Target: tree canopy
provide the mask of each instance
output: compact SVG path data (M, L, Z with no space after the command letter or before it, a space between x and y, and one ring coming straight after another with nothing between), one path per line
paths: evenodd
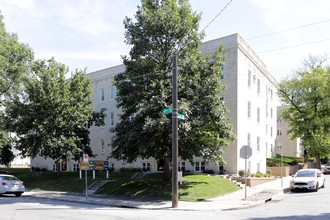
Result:
M26 44L20 43L16 34L11 34L6 31L5 25L3 22L3 18L0 12L0 158L2 150L1 152L2 147L6 146L8 139L6 133L4 129L3 114L4 109L5 101L10 99L22 90L22 82L24 78L28 76L29 72L29 65L33 58L33 52Z
M126 71L115 76L115 84L117 88L117 97L118 107L123 111L120 115L120 122L116 125L113 156L118 159L124 159L131 163L139 157L146 158L153 157L159 160L171 160L171 118L161 112L164 108L171 107L172 93L172 54L178 54L178 72L179 82L178 86L179 112L185 115L186 119L179 122L179 157L191 160L195 156L199 156L205 159L218 162L222 160L222 151L229 141L234 140L224 104L221 98L224 88L220 80L222 73L221 68L225 60L222 47L210 57L205 56L198 50L204 34L198 32L200 17L196 12L192 12L191 7L187 0L142 0L134 19L125 17L124 23L126 31L125 36L127 44L132 46L129 56L123 56L123 61L126 67Z
M83 146L81 146L86 132L88 122L92 119L93 114L93 110L90 105L92 101L91 96L91 89L90 82L83 71L76 70L68 81L65 77L69 70L65 65L57 62L53 59L47 61L39 60L34 62L30 78L26 81L24 93L15 97L11 105L6 108L6 124L8 130L16 133L17 137L15 147L20 150L22 155L34 157L38 155L58 160L64 156L71 155L79 155ZM85 141L86 144L90 143Z
M326 58L321 56L316 57L310 56L308 60L305 61L304 68L297 71L290 79L284 80L279 84L279 97L282 103L289 106L283 111L282 115L283 119L289 122L290 128L289 132L292 136L292 138L301 138L307 153L309 157L315 157L318 161L321 158L330 156L330 66L325 64Z

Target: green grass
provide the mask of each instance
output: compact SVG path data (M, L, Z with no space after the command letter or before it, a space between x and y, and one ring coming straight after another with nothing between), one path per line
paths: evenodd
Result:
M291 157L283 156L283 164L284 166L288 165L292 165L303 162L303 158L301 158ZM272 158L267 158L267 163L268 167L269 165L274 166L281 166L281 160L282 160L281 156L277 156Z
M172 189L171 182L163 182L162 173L150 173L140 180L130 180L134 173L132 172L112 172L110 175L110 182L96 193L101 194L120 196L123 196L135 198L153 198L170 199ZM9 169L10 174L12 174L23 180L25 185L28 190L37 189L54 191L75 192L83 192L85 188L85 176L80 180L78 172L66 172L58 174L55 172L44 172L37 176L32 172L27 169ZM183 177L183 184L179 186L179 199L187 201L199 201L206 200L210 198L222 195L238 190L239 187L227 179L214 176L191 174L185 174ZM92 180L92 172L88 172L88 185L99 180L106 180L105 176L103 172L96 173L96 178Z

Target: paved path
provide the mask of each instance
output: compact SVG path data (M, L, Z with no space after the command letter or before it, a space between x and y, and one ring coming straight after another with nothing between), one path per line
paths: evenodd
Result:
M241 189L235 192L214 198L199 202L195 202L179 201L177 210L218 211L241 209L247 208L263 204L268 201L281 199L285 191L289 189L290 176L276 179L267 183L264 183L254 187L249 187ZM153 209L172 209L172 202L168 200L144 199L131 199L109 196L92 194L87 196L82 193L72 193L48 191L44 191L32 190L34 191L25 192L22 196L31 196L41 198L62 200L66 201L88 203L108 206L132 208Z

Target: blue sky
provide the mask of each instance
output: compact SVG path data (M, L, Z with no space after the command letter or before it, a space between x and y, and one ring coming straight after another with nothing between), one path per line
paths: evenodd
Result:
M17 33L20 41L29 45L35 53L35 57L39 59L47 59L53 57L58 61L69 66L71 70L87 68L87 72L91 72L121 64L121 55L127 54L130 47L124 44L124 32L123 21L125 16L132 17L140 4L140 0L1 0L0 9L3 16L7 31L11 33ZM202 14L200 29L204 29L230 1L228 6L205 30L206 35L205 41L237 33L241 35L266 65L268 70L276 79L280 80L291 74L295 70L301 67L304 59L310 55L323 55L330 52L330 1L325 0L196 0L190 0L193 10ZM270 33L274 34L262 36Z

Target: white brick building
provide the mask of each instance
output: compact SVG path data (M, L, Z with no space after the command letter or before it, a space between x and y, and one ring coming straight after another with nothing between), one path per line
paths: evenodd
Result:
M252 155L248 160L248 168L251 173L260 172L266 172L266 158L273 155L275 146L277 113L276 108L277 104L276 87L276 81L267 71L265 65L238 34L228 36L203 43L201 47L201 51L207 54L214 53L220 45L224 45L224 51L227 58L224 67L224 76L222 80L226 87L223 97L229 112L236 139L231 145L225 148L224 158L226 162L223 166L210 163L205 163L201 158L195 158L193 165L186 161L181 161L179 166L186 170L200 172L206 169L211 169L217 172L221 169L225 169L229 173L236 173L245 166L245 160L240 157L240 149L245 145L250 145L252 149ZM124 70L124 65L119 65L95 72L89 73L93 91L93 105L96 111L106 107L107 116L105 120L106 124L104 127L91 127L90 132L91 146L95 155L95 160L109 160L110 164L117 170L121 167L145 167L155 172L159 167L157 161L152 158L145 160L138 160L133 164L127 164L123 161L118 161L109 157L112 150L112 139L114 134L109 132L115 125L118 121L118 111L115 99L116 89L113 85L114 76ZM77 162L73 161L67 160L68 170L73 170L76 166ZM34 161L38 161L40 166L41 160L36 158Z

